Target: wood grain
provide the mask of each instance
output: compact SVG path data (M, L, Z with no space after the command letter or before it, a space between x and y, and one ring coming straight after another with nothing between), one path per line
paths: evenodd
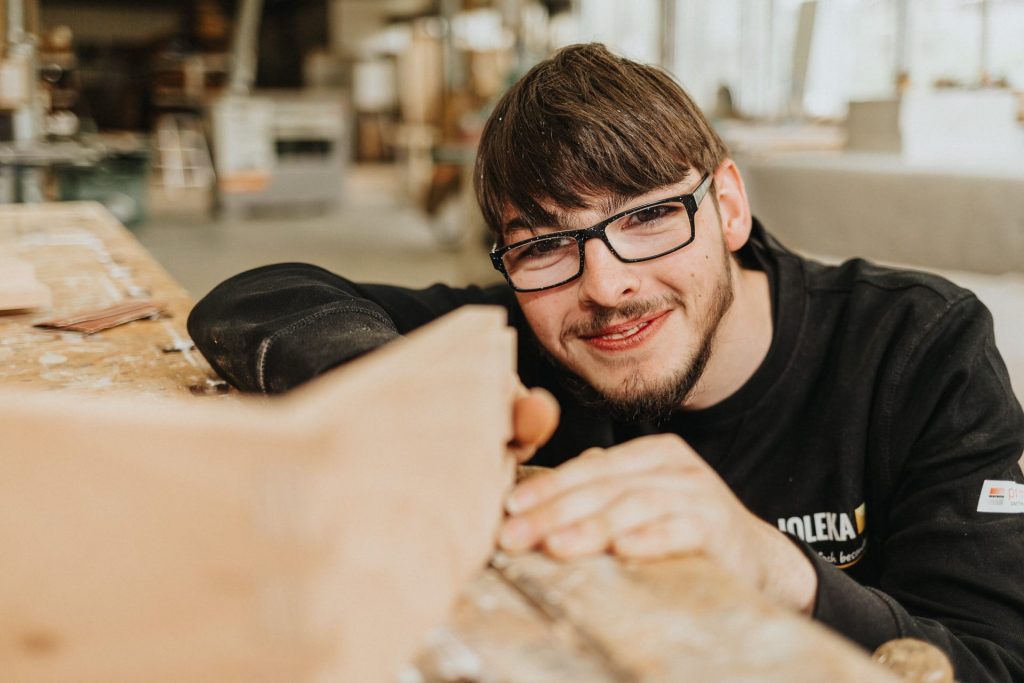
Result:
M607 556L565 563L535 553L514 557L503 556L464 590L440 644L421 655L418 665L425 681L436 683L463 679L443 675L444 652L453 640L465 648L460 660L477 662L478 675L464 679L516 683L556 683L564 681L607 681L611 683L641 683L778 681L788 683L855 682L892 682L899 680L873 662L861 650L813 622L771 603L703 558L691 557L645 563L624 563Z

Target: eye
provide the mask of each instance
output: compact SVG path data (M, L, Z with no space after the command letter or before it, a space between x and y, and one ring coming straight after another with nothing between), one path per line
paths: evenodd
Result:
M671 215L676 211L676 207L668 204L661 204L643 209L630 215L632 222L643 223L648 223L662 219Z
M569 237L552 237L512 248L504 256L506 267L512 270L519 268L537 268L550 266L566 255L576 254L576 239Z
M530 244L519 250L521 253L520 258L525 258L529 259L546 257L550 255L575 246L575 239L565 237L541 240Z
M684 205L678 202L665 202L638 210L624 217L613 226L613 232L647 234L660 233L677 229L686 218Z

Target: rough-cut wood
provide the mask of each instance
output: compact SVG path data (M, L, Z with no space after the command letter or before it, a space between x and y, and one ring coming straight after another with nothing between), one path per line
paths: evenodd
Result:
M190 395L190 387L207 388L217 379L199 353L191 349L184 323L193 302L182 288L165 272L126 229L98 203L77 203L0 206L0 251L34 267L36 278L53 292L51 308L14 315L0 315L0 385L66 388L97 393L121 392ZM135 297L149 297L163 304L170 318L138 321L91 336L32 328L36 322L109 306Z
M693 557L647 563L625 564L607 556L563 564L535 553L516 557L501 555L461 596L447 631L448 639L462 644L482 675L465 680L499 680L508 683L559 683L565 681L608 681L614 683L643 683L774 681L797 683L892 682L896 679L847 642L806 619L774 605L705 560ZM460 679L441 676L443 654L435 649L421 655L420 669L429 683ZM533 607L532 613L523 609L523 602Z
M571 624L555 622L501 576L496 570L489 568L479 574L461 595L446 625L435 629L414 665L422 680L432 683L452 681L496 681L540 683L562 683L570 681L584 681L588 683L616 683L616 678L599 656L590 650Z
M0 457L4 473L0 480L0 634L4 681L104 683L384 681L414 652L426 628L440 621L459 588L483 563L490 550L513 467L503 448L509 434L514 339L498 310L466 309L369 358L337 371L286 399L220 402L92 397L0 391Z

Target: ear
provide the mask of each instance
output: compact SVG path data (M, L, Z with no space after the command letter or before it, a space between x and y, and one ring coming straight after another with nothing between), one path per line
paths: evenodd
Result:
M718 203L722 230L725 243L730 252L736 252L745 245L749 238L752 227L752 217L743 181L738 168L732 159L726 158L713 173L715 190Z

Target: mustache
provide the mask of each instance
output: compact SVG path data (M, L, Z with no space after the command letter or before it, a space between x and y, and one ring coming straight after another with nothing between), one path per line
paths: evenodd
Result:
M584 336L594 336L614 322L622 322L638 318L670 308L684 306L682 299L677 294L667 294L659 297L642 300L631 300L617 307L594 307L591 315L587 318L573 323L565 329L564 338Z

